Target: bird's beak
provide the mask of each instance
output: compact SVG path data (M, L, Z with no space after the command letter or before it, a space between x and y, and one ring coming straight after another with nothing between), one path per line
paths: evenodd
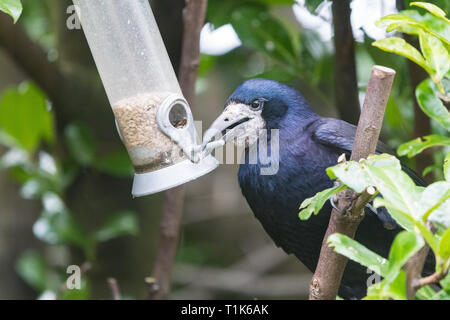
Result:
M224 112L215 120L211 126L205 133L203 138L202 149L203 151L210 142L214 140L218 141L222 140L222 144L224 144L228 141L240 135L241 134L246 133L242 125L247 122L253 118L252 114L245 111L248 110L248 106L241 104L231 104L225 108Z

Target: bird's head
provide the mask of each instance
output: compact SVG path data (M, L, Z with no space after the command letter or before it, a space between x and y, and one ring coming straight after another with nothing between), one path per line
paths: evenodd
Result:
M215 138L219 138L226 142L230 140L234 141L240 146L250 146L256 142L262 130L280 129L290 125L301 125L302 119L308 119L316 114L309 107L302 95L296 90L288 86L272 80L262 79L252 79L241 84L226 101L223 113L219 116L205 133L203 141L203 147Z

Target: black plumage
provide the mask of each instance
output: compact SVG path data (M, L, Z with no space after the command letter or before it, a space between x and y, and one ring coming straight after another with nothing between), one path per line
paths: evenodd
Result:
M316 266L322 242L328 223L332 205L328 201L321 212L307 221L301 221L298 216L299 206L305 199L333 185L326 173L326 168L336 164L339 156L343 153L350 155L353 143L356 127L341 120L321 117L314 112L300 93L292 88L274 81L262 79L254 79L243 83L231 96L226 103L250 106L256 101L264 101L261 113L266 129L279 129L279 171L274 175L262 175L260 170L263 165L259 161L255 164L240 164L238 179L242 192L254 214L276 245L282 248L286 253L293 254L313 272ZM366 208L366 216L360 225L356 235L356 240L386 258L391 244L396 235L401 229L383 207L375 211ZM350 261L345 271L339 293L342 298L362 298L366 292L366 281L371 274L364 268L358 264ZM417 184L425 184L413 171L404 167ZM389 148L380 142L377 147L377 152L383 153L390 152ZM248 147L244 155L248 160L249 154Z

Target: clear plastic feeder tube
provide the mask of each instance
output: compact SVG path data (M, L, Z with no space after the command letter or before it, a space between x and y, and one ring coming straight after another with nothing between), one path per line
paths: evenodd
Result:
M196 144L196 135L192 115L188 105L183 96L152 12L148 0L73 0L78 12L81 23L113 110L121 137L126 147L136 172L132 195L140 196L164 190L181 184L205 174L217 167L217 162L210 156L198 162L190 151Z

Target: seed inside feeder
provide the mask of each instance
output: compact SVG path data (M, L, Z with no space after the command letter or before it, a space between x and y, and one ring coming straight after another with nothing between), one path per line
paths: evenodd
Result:
M124 143L128 151L130 158L137 173L142 173L163 168L179 162L186 159L181 149L172 142L170 138L160 131L156 118L156 114L159 106L171 93L158 93L139 94L133 97L121 100L114 104L113 108ZM177 128L182 128L186 126L187 122L187 116L186 111L182 105L175 105L171 110L169 114L169 119L173 126Z

